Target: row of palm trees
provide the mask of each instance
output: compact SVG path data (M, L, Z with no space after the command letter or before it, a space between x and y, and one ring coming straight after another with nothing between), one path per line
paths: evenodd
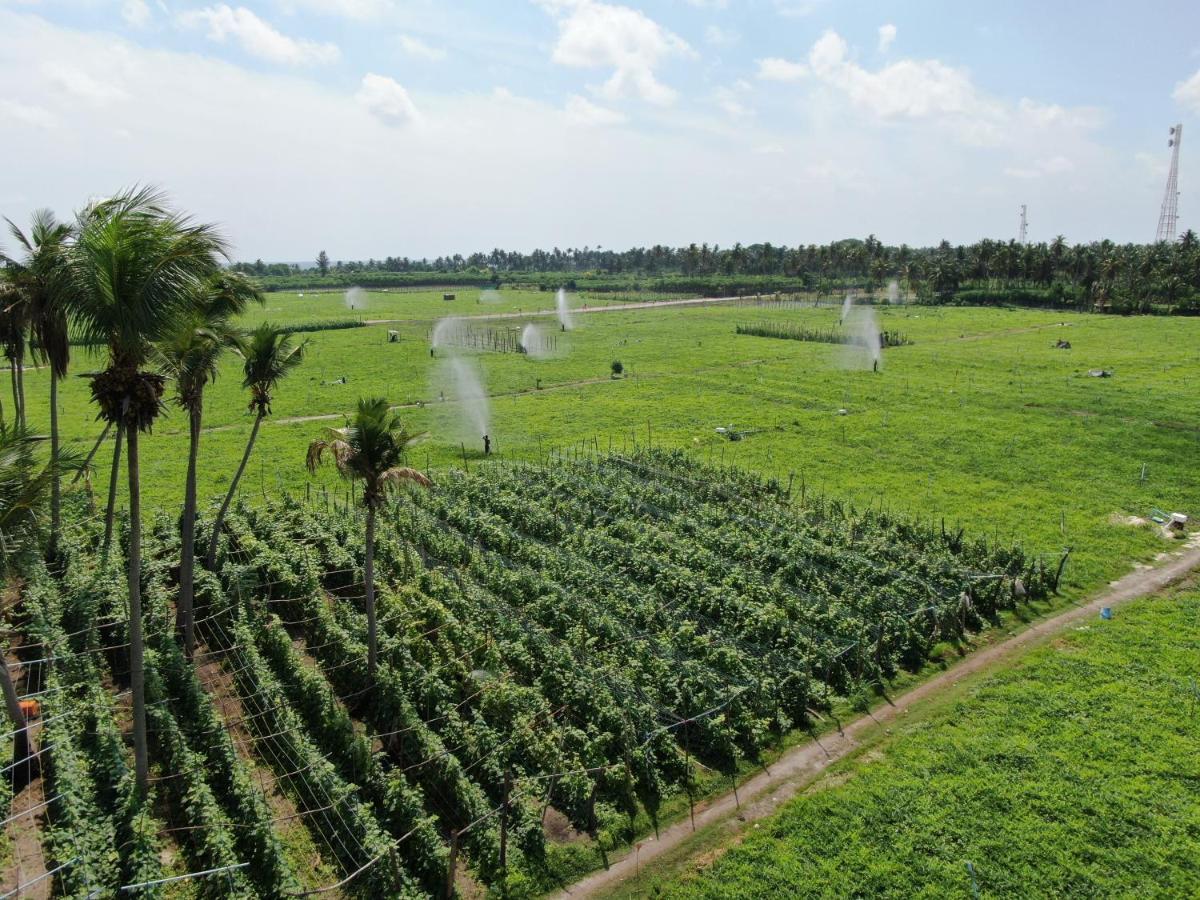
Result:
M103 353L104 367L85 375L105 429L87 461L111 431L115 433L104 543L105 557L111 541L122 441L127 469L129 530L127 579L135 773L141 791L148 790L149 776L146 730L141 594L140 441L163 412L168 381L174 384L174 402L188 414L189 453L181 518L181 554L176 619L180 640L189 656L195 647L193 607L196 551L197 472L202 432L205 389L217 376L220 359L227 350L239 356L254 422L240 463L211 526L205 565L216 568L222 525L279 384L304 358L305 344L266 323L246 334L236 328L237 317L262 296L251 280L226 268L228 245L213 226L197 223L168 208L161 193L142 187L87 205L71 223L58 222L48 210L36 213L28 233L8 222L19 255L0 255L0 333L11 368L13 404L11 425L0 403L0 540L40 528L38 509L43 493L49 493L50 521L45 557L57 561L62 531L61 484L63 473L86 464L59 448L58 383L69 371L72 346L88 346ZM366 577L370 669L374 671L376 653L373 570L374 514L388 487L405 481L428 485L424 475L401 465L406 447L414 438L381 400L363 401L347 428L333 430L309 449L308 464L313 470L327 452L345 477L363 480L368 534ZM41 470L31 462L34 439L27 423L23 372L28 358L47 366L50 377L50 458Z

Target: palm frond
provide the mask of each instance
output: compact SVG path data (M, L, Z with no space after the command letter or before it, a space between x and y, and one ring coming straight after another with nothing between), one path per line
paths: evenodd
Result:
M364 483L363 502L370 507L379 503L386 491L408 482L427 488L433 484L426 475L404 464L406 449L425 435L407 431L399 416L393 414L385 398L361 398L355 412L342 429L326 429L327 438L311 442L306 462L310 472L315 472L327 452L332 456L340 476Z
M302 362L308 345L307 341L296 342L292 334L281 331L269 323L262 323L234 345L233 349L243 360L243 386L251 390L250 408L269 415L272 395L279 382Z

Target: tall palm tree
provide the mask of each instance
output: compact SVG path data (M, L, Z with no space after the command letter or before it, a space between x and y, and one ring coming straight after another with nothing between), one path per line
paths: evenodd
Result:
M270 414L272 395L281 380L302 362L307 342L295 343L291 334L277 329L269 323L262 323L248 335L235 343L233 349L243 360L243 386L251 391L250 411L255 412L255 420L241 461L214 521L206 558L206 566L211 569L215 567L218 543L223 521L252 452L263 419Z
M5 264L3 281L0 285L0 346L9 363L13 406L13 422L18 425L25 424L23 378L23 365L28 325L28 308L25 295L18 285L15 271Z
M190 657L194 646L193 615L198 450L201 436L204 388L217 377L219 359L224 350L235 343L237 337L232 321L252 301L262 302L262 295L248 279L237 273L221 272L200 285L196 311L181 318L172 332L156 346L156 355L163 371L174 378L176 386L175 402L189 414L189 451L181 525L181 560L176 615L177 627L182 635L185 652Z
M84 338L103 344L107 350L107 368L89 376L92 398L100 408L100 417L115 424L125 436L129 497L130 529L128 559L129 635L136 777L139 790L144 796L149 784L144 686L144 653L141 606L141 520L139 435L150 429L163 408L165 376L147 370L154 344L171 332L180 318L195 309L198 285L218 271L226 246L211 226L196 224L167 208L162 194L142 187L94 204L79 214L70 260L72 287L71 316Z
M397 415L392 414L385 398L359 399L354 417L342 429L327 429L325 438L313 441L308 448L306 463L310 472L315 472L327 451L339 472L345 479L363 482L362 502L366 509L366 543L364 567L365 605L368 627L368 673L374 679L377 659L377 637L373 564L376 514L389 489L408 482L428 487L432 484L422 472L402 465L407 447L424 435L408 432Z
M46 363L50 370L50 417L51 464L57 463L60 447L58 421L58 383L67 374L70 358L67 312L69 293L65 255L72 230L70 224L58 222L49 209L35 211L28 236L10 220L6 219L11 235L24 252L24 259L4 258L11 280L25 307L34 358ZM51 527L48 557L56 557L61 530L61 478L55 473L51 487ZM22 397L22 425L24 417L24 401Z

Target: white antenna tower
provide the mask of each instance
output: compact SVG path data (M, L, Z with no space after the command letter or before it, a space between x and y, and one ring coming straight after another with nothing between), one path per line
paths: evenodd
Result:
M1027 206L1023 203L1020 208L1020 217L1018 239L1019 245L1025 245L1027 242L1027 228L1028 224L1027 217Z
M1172 148L1171 161L1156 234L1156 242L1174 242L1176 235L1178 216L1178 169L1179 151L1182 133L1182 125L1178 124L1169 129L1168 147Z

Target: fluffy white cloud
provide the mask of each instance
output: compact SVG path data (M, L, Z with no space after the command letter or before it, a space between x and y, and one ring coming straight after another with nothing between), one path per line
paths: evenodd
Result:
M733 88L725 87L718 88L713 95L716 105L729 117L735 119L747 118L753 115L753 110L746 106L741 97L745 92L743 86L739 85Z
M428 61L441 61L445 59L448 53L443 49L434 47L415 37L405 34L400 34L397 39L400 49L408 56Z
M705 29L705 42L714 46L726 46L734 44L739 40L739 36L736 32L710 24Z
M372 73L363 76L360 88L356 96L358 103L386 125L406 125L419 124L421 120L420 112L406 89L392 78Z
M871 230L885 240L916 245L1010 234L1015 203L1030 201L1046 231L1080 239L1145 240L1146 217L1156 217L1165 153L1143 170L1085 133L1072 133L1067 152L1062 123L1037 125L1045 111L1020 112L1016 103L997 102L1008 143L964 149L936 119L879 118L816 76L789 88L805 100L774 120L764 98L756 116L728 122L705 95L695 110L655 113L671 127L582 127L572 122L561 100L551 103L490 90L419 94L420 127L407 126L413 107L389 87L373 90L288 69L237 64L199 52L154 49L109 33L91 34L49 23L34 13L17 13L0 1L0 111L6 157L21 164L0 167L0 211L18 221L44 205L67 217L87 198L135 183L159 184L201 221L222 222L241 259L306 260L323 246L336 258L438 255L501 245L515 247L753 242L821 243ZM1002 168L1024 169L1069 152L1071 171L1030 183L1004 177ZM567 101L576 114L614 121L608 103L584 93L592 108Z
M391 0L285 0L284 7L292 11L298 8L302 8L329 15L360 21L377 19L394 10L396 4Z
M757 77L762 80L770 81L787 82L797 81L807 77L810 73L807 64L800 62L795 62L780 58L772 57L758 60Z
M878 32L878 48L880 52L886 52L895 40L897 35L897 28L894 24L888 23L879 27Z
M1040 178L1047 176L1063 175L1074 170L1074 163L1065 156L1057 155L1051 157L1034 160L1029 166L1021 167L1008 167L1004 169L1004 174L1014 178L1029 180Z
M834 31L827 31L812 47L809 58L811 69L820 80L843 91L854 104L882 118L908 117L921 118L937 115L976 116L986 118L990 116L989 102L979 95L966 71L948 66L937 60L901 60L873 73L852 61L846 41Z
M1177 84L1172 95L1174 100L1195 112L1200 113L1200 69L1188 79Z
M298 66L332 63L341 56L338 47L331 43L320 43L286 36L247 8L222 4L179 14L176 21L184 27L207 27L207 38L223 44L228 39L233 39L249 54L274 63Z
M100 73L89 72L73 64L54 61L46 62L41 65L41 70L50 85L63 95L75 101L80 101L92 107L103 107L129 96L121 83L120 69L122 60L119 53L114 55L113 61L116 65L111 71Z
M567 101L564 111L569 121L579 125L596 126L613 125L620 124L626 121L626 117L621 113L615 110L600 106L579 95L572 95Z
M1056 104L1043 103L1027 98L1021 98L1017 105L1018 118L1033 127L1046 128L1089 130L1100 127L1105 121L1107 117L1103 110L1093 107L1075 107L1069 108Z
M125 22L131 26L138 28L143 27L149 23L151 16L151 10L146 0L124 0L121 7L121 15Z
M32 126L43 129L53 128L57 123L57 118L47 110L37 106L28 105L5 99L0 99L0 119Z
M694 57L694 51L682 38L667 30L641 12L632 8L589 0L540 0L540 5L558 19L559 33L552 55L553 62L567 67L612 69L612 75L600 89L600 94L610 100L633 96L656 105L668 105L676 99L676 91L658 80L655 70L670 57Z

